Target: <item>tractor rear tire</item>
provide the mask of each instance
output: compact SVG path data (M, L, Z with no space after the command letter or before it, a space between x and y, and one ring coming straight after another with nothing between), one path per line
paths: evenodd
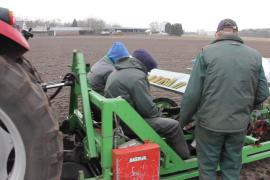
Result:
M19 180L59 180L61 175L63 148L62 135L59 130L59 126L46 95L43 91L39 84L33 82L24 68L13 60L0 55L0 139L0 179Z

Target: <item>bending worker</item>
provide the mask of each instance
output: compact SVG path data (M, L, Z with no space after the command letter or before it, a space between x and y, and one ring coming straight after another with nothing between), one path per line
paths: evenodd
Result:
M188 147L183 134L182 130L178 121L172 119L166 118L162 118L158 108L153 101L152 97L149 92L150 92L149 82L147 76L148 72L157 67L157 64L154 58L145 50L140 49L135 51L132 55L133 57L120 60L116 63L115 68L116 70L111 73L108 78L105 89L105 96L110 98L114 98L120 96L126 100L145 120L159 135L166 138L167 143L174 149L176 153L184 159L190 158Z
M92 66L90 71L87 76L92 89L102 95L104 94L104 90L107 79L109 75L114 69L114 65L118 60L129 57L130 56L128 51L124 44L121 42L113 42L112 46L104 57L98 61Z
M251 113L253 109L265 100L269 95L269 91L262 64L262 57L260 53L244 44L243 40L238 35L238 28L236 22L230 19L224 19L219 24L216 33L216 39L209 45L203 48L198 55L187 86L182 102L180 116L180 122L183 127L192 121L195 121L195 136L199 167L199 176L201 180L212 180L216 179L216 171L219 164L223 180L237 180L239 179L242 162L241 154L247 127L251 119Z

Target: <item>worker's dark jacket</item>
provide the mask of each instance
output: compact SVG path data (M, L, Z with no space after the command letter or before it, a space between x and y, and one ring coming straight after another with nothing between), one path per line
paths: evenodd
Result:
M114 69L114 67L113 63L109 60L107 56L105 56L97 62L92 66L90 71L87 76L89 80L90 85L92 89L103 95L106 82L109 75Z
M149 91L149 82L147 78L147 73L146 68L140 61L135 58L130 58L121 60L114 65L116 70L111 73L108 78L105 88L105 97L116 97L120 96L129 102L130 105L144 118L150 118L159 117L160 113L157 107L154 103Z
M255 106L256 106L263 102L269 95L269 90L267 86L267 82L262 65L262 57L257 51L245 45L241 39L237 36L225 36L216 40L211 44L202 49L201 53L197 57L196 62L191 75L183 98L181 112L180 122L182 126L193 120L200 126L209 130L220 132L240 132L246 130L247 126L251 119L251 113Z

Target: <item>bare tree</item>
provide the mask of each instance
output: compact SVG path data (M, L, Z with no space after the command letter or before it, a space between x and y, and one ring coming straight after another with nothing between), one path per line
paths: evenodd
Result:
M93 29L95 33L100 33L106 26L106 24L103 20L99 19L95 21L91 24L93 25L92 29Z
M152 22L148 25L150 26L150 30L154 33L156 33L160 31L160 22L159 24L156 20L155 22Z
M84 27L88 27L89 29L90 30L94 32L95 33L99 33L106 27L106 23L101 19L92 18L88 18L88 19L78 21L78 26Z

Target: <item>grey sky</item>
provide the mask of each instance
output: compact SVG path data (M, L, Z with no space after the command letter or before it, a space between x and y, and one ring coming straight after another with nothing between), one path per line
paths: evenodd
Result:
M138 0L131 1L125 0L49 0L44 1L34 0L0 0L0 6L8 8L12 10L16 16L31 19L61 19L62 22L72 22L73 18L82 19L90 17L100 18L104 20L108 23L115 23L129 27L143 27L148 28L150 23L154 21L162 22L163 21L168 21L172 23L182 23L183 27L185 31L195 31L198 29L202 29L214 31L219 21L225 18L232 18L237 22L239 29L252 28L270 28L269 14L270 4L270 0L224 0L220 1L210 0Z

